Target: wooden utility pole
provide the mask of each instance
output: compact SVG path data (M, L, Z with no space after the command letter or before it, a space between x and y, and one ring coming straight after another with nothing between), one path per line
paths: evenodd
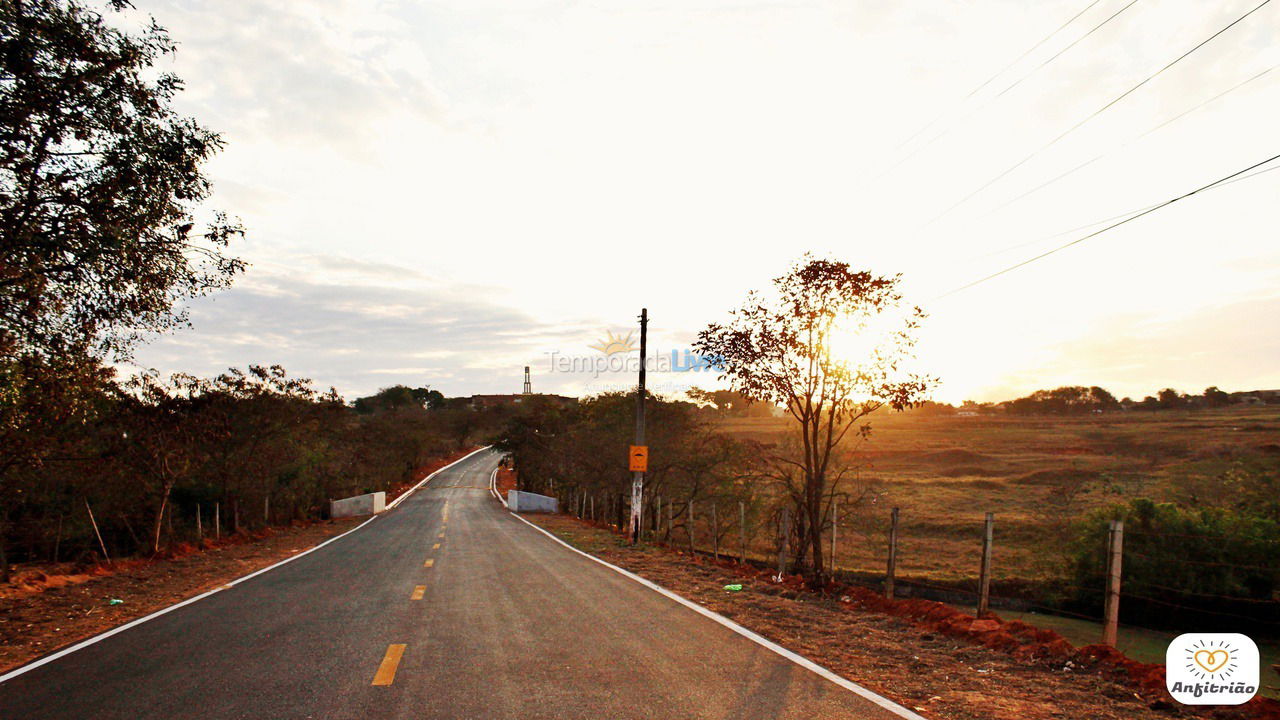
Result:
M197 502L197 524L197 532L198 540L202 541L203 537L202 516L201 506Z
M1116 645L1118 633L1118 617L1121 587L1124 525L1123 520L1114 520L1109 525L1107 588L1105 599L1103 644L1112 646Z
M989 599L993 536L993 513L987 512L985 516L983 545L979 583L979 596L977 608L977 615L981 617L989 612Z
M220 532L221 528L220 523L220 502L215 502L215 539L220 539Z
M889 533L889 540L885 594L886 598L893 599L895 594L895 577L899 519L899 508L895 507L891 512L891 521Z
M638 373L636 412L635 445L641 447L645 446L645 409L647 342L647 308L642 308L640 319L640 359ZM640 535L643 504L643 488L645 473L644 469L633 472L631 500L630 535L632 544L638 543Z
M741 564L745 564L746 560L746 540L745 503L739 500L739 502L740 549L740 554L739 559Z

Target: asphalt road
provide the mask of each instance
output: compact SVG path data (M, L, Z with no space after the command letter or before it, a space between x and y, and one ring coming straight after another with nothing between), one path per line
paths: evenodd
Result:
M566 548L507 513L486 491L497 456L485 450L446 470L398 506L357 531L282 566L0 683L0 718L254 718L558 718L611 719L891 718L895 715L681 605Z

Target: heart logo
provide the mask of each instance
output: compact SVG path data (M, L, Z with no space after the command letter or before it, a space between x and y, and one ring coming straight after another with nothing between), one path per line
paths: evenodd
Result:
M1199 650L1195 652L1193 658L1196 664L1208 672L1212 673L1217 671L1224 667L1230 658L1229 653L1225 650L1217 649L1219 650Z

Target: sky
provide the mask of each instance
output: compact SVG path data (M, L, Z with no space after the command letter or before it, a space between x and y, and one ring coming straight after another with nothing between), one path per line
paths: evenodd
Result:
M249 233L232 250L252 265L233 288L189 303L192 328L154 339L138 350L132 367L212 375L230 366L275 363L351 398L394 384L426 385L450 395L520 392L523 366L530 365L535 391L579 395L630 386L630 374L560 369L555 358L597 358L600 339L633 331L641 306L650 311L650 347L678 359L697 334L808 251L881 274L901 274L905 297L929 313L918 346L920 365L940 378L937 400L1000 400L1063 384L1103 385L1119 396L1142 397L1168 385L1190 392L1280 387L1280 255L1276 219L1280 172L1265 173L1194 196L966 290L951 291L1103 227L1097 222L1170 199L1280 153L1274 130L1280 97L1280 38L1280 3L1268 4L1102 111L1094 113L1252 8L1261 0L1109 0L926 2L691 0L592 2L513 0L222 2L212 0L140 0L124 24L152 15L180 44L163 67L186 80L177 108L222 134L228 146L206 167L216 189L208 205L241 218ZM708 372L652 372L649 384L664 393L718 384Z

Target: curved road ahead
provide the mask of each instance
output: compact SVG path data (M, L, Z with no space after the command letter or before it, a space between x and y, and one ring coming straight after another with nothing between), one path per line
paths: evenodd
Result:
M438 473L430 483L366 526L296 560L0 683L0 719L114 718L441 718L721 719L848 718L882 720L898 716L653 591L562 546L506 512L486 491L498 455L484 450Z

